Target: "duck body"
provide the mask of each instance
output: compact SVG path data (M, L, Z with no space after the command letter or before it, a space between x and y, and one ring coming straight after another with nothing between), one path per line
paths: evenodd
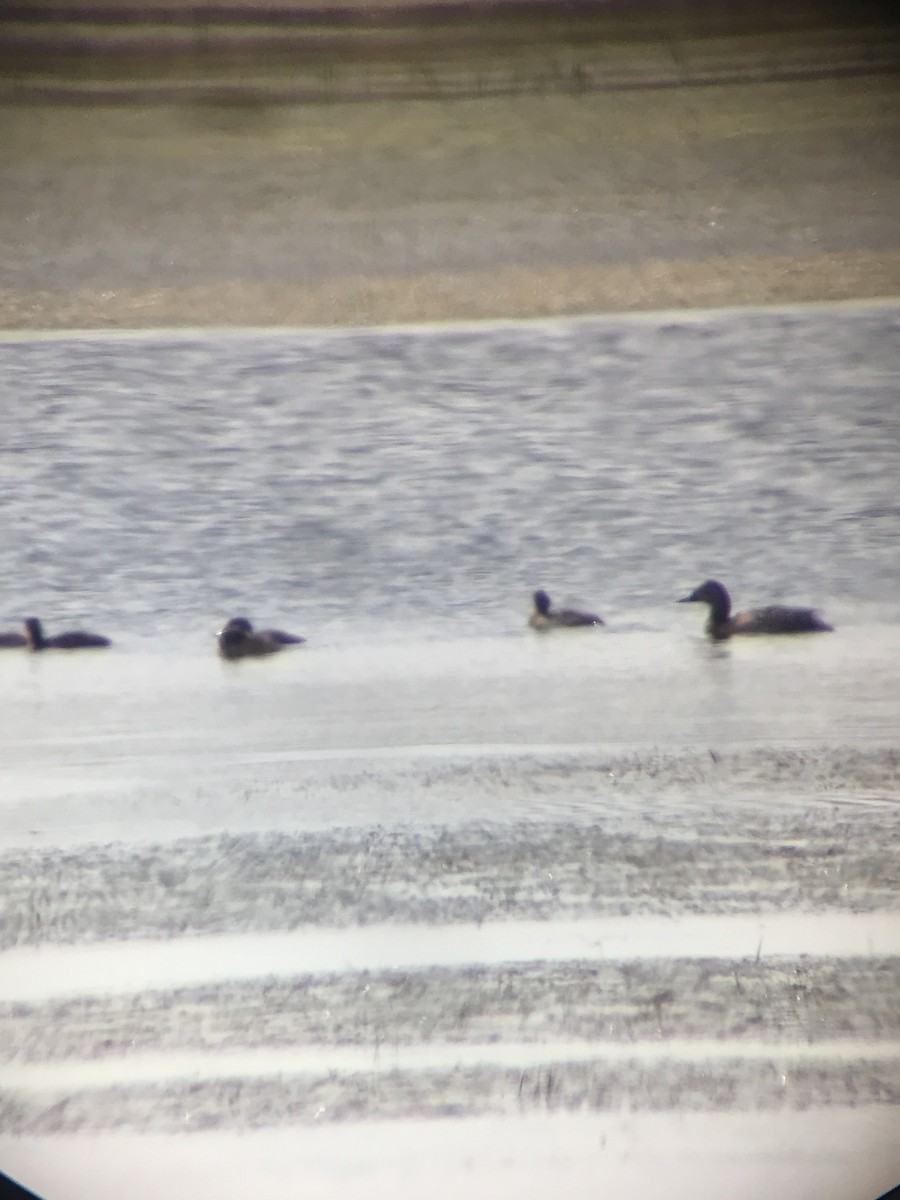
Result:
M0 649L11 648L20 648L28 645L27 638L22 634L16 631L0 631Z
M299 645L305 642L304 638L277 629L255 630L249 620L243 617L237 617L229 620L218 634L218 647L220 656L228 660L235 660L248 657L259 657L278 652L286 645Z
M534 609L528 621L531 628L541 631L557 628L574 628L594 626L601 626L605 623L599 616L570 609L553 610L549 595L542 590L537 590L533 595Z
M706 633L714 640L726 640L735 635L771 635L834 631L814 609L774 605L731 614L731 600L726 588L716 580L707 580L687 596L682 598L678 603L703 602L709 606L710 614L706 624Z
M50 649L63 649L67 650L89 648L102 648L111 646L111 640L101 635L79 630L70 630L49 638L45 636L41 620L32 617L25 620L25 643L34 652Z

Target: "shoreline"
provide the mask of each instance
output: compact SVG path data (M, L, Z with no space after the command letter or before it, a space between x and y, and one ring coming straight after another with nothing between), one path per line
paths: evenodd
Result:
M22 100L8 107L0 144L0 329L11 331L204 327L340 327L537 318L890 298L900 294L900 206L895 167L900 142L897 76L877 74L775 82L733 81L715 85L438 99L378 99L370 103L280 103L256 85L151 103L60 105Z
M232 328L361 327L497 320L549 319L603 314L755 307L832 302L889 301L900 292L900 252L884 255L863 253L820 256L803 260L780 258L687 262L661 260L584 268L512 269L498 273L437 273L421 276L336 278L303 285L256 281L227 281L220 284L165 288L84 290L71 293L0 291L0 328L5 332L99 330L158 330L196 327L198 311L207 315L202 327Z

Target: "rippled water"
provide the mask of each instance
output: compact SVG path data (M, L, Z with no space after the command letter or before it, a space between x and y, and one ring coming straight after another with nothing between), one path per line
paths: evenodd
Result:
M517 631L536 585L562 600L587 603L617 624L661 625L672 601L709 574L724 578L739 604L781 600L819 605L839 622L896 619L900 564L899 307L887 305L374 331L26 338L2 343L2 501L7 532L0 553L0 619L12 624L34 611L51 623L88 619L117 639L154 637L186 647L235 611L292 624L315 639L343 643L419 634L467 635Z
M152 812L163 821L278 826L288 815L307 826L332 821L456 818L594 809L591 789L546 797L526 782L485 795L478 755L568 747L577 756L598 745L712 749L737 743L809 745L896 741L900 527L899 305L885 304L368 331L22 338L0 344L5 421L2 486L8 536L0 545L0 620L9 626L34 611L52 628L81 621L114 637L113 653L36 658L10 651L0 657L0 696L7 699L0 760L18 779L3 799L8 831L47 828L130 834ZM789 601L819 605L839 628L837 636L705 643L702 612L672 602L709 574L726 579L738 602ZM214 630L235 611L306 634L309 645L266 662L225 666L214 657ZM541 639L524 628L534 586L604 614L607 629ZM425 748L468 760L471 784L447 807L416 766ZM405 783L380 766L381 787L347 789L348 761L382 752L412 760ZM156 789L152 807L132 800L140 787Z
M4 651L0 692L9 701L0 754L19 782L6 796L9 827L135 829L134 788L157 788L154 812L171 820L279 824L286 811L305 824L439 816L435 793L411 784L345 791L325 814L320 789L340 791L348 756L389 751L394 757L431 747L469 756L511 748L619 746L714 747L747 741L812 745L896 739L900 512L899 305L883 304L371 331L24 338L3 343L3 499L8 535L0 547L0 616L8 626L34 611L52 628L81 621L114 637L118 653L37 660ZM838 625L838 636L707 646L701 634L704 613L672 602L711 573L727 580L738 602L815 603ZM265 662L226 668L214 658L213 632L235 611L306 634L309 645ZM538 585L606 616L605 630L542 640L524 629L532 589ZM490 797L492 813L591 807L593 798L530 796L527 786ZM457 819L482 815L486 798L481 784L453 808ZM209 793L184 807L184 781L209 782ZM331 761L309 785L309 763L323 754Z

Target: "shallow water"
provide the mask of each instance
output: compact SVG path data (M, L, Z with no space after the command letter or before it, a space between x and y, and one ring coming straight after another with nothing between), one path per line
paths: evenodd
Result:
M649 759L639 781L690 805L701 781L723 793L736 784L727 755L730 747L760 747L755 788L764 794L793 770L808 775L818 760L821 788L852 784L857 798L876 798L896 785L897 758L878 751L897 744L896 662L900 653L900 625L851 626L836 636L750 640L723 649L708 646L696 629L698 614L678 612L667 631L593 631L568 635L397 642L356 649L304 647L262 662L221 664L210 646L202 657L193 648L175 661L142 648L39 657L8 651L0 662L0 697L6 702L0 757L7 784L0 798L0 845L142 838L231 829L328 828L332 826L594 816L609 773L620 794L605 796L603 808L620 807L628 755ZM835 741L869 752L864 784L847 764L822 755ZM549 787L536 770L558 758L569 764L566 778ZM786 768L782 748L805 750L806 759ZM797 785L808 796L810 778Z
M17 1162L37 1163L33 1176L49 1196L63 1191L74 1200L97 1197L114 1200L126 1192L136 1200L153 1200L182 1186L202 1195L213 1181L216 1195L230 1200L245 1196L249 1179L259 1200L280 1200L299 1178L316 1197L388 1200L399 1194L454 1200L462 1193L487 1200L498 1195L536 1200L552 1192L564 1177L573 1196L596 1196L598 1176L615 1195L638 1197L662 1193L676 1200L728 1196L735 1200L755 1200L765 1193L830 1200L878 1197L894 1184L897 1157L881 1163L871 1151L893 1141L895 1117L885 1106L835 1107L794 1114L789 1121L782 1112L712 1113L634 1113L533 1115L439 1121L380 1121L367 1128L356 1124L317 1126L300 1138L294 1129L247 1131L239 1139L215 1130L178 1138L119 1134L31 1139L16 1144Z
M0 342L0 394L7 417L0 479L7 525L22 532L0 545L0 626L37 612L51 630L82 623L114 638L112 650L65 655L0 652L0 1021L6 1030L0 1068L10 1163L37 1166L50 1143L74 1165L94 1135L224 1129L219 1162L238 1160L238 1130L358 1125L357 1157L386 1117L400 1129L482 1116L524 1153L508 1122L541 1113L561 1155L550 1174L581 1196L601 1163L554 1115L638 1113L624 1138L628 1195L646 1194L666 1157L649 1113L728 1115L737 1145L751 1109L781 1109L798 1130L803 1110L900 1103L897 1014L900 751L897 745L900 410L896 407L900 305L877 305L382 331L24 338ZM707 643L700 610L673 602L709 574L726 580L739 603L815 603L838 627L833 635ZM215 656L215 629L236 612L307 635L309 644L262 661L225 664ZM524 626L534 587L604 615L606 628L539 636ZM509 1195L518 1184L474 1142L445 1151L447 1177L459 1180L466 1154ZM369 1164L391 1196L421 1194L422 1165ZM786 1152L783 1177L795 1195L821 1196L817 1172ZM876 1118L868 1156L879 1180L893 1153ZM367 1053L398 1046L390 1067L365 1068ZM341 1163L325 1151L319 1174L349 1183ZM709 1152L696 1170L719 1189ZM658 1137L655 1156L636 1154L645 1137Z
M745 960L765 949L766 956L832 955L842 957L877 956L900 958L900 924L895 915L830 913L823 917L807 914L752 916L657 918L630 917L600 920L523 922L507 921L495 925L426 927L399 924L366 926L361 929L324 929L287 934L256 934L240 937L193 938L176 941L108 943L89 947L25 948L2 955L0 1002L45 1000L68 995L107 994L208 982L355 971L411 970L436 966L493 965L573 961L656 959L672 957L720 958L729 954Z

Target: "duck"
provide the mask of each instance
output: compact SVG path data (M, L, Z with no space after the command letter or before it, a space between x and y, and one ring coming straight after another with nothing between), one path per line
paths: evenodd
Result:
M267 655L278 652L286 645L299 645L305 642L305 638L276 629L254 630L251 622L246 617L234 617L229 620L217 635L219 655L229 660Z
M48 649L59 649L102 648L111 646L111 640L101 635L79 630L72 630L47 638L44 633L42 623L38 618L30 617L24 623L26 643L31 650L36 652Z
M710 612L706 625L706 633L714 640L726 640L734 635L790 634L814 632L830 632L834 629L813 609L775 605L731 614L731 598L725 586L717 580L708 579L678 603L702 602L709 606Z
M0 649L11 648L21 648L28 644L25 636L17 631L0 631Z
M553 610L550 597L544 590L538 590L533 594L534 610L529 619L530 627L542 631L554 628L568 628L594 626L601 626L605 623L599 616L570 609Z

